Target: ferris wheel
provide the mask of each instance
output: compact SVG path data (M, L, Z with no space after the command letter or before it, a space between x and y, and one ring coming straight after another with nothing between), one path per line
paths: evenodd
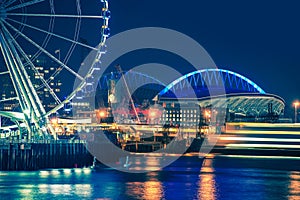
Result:
M83 91L87 85L93 85L92 78L94 70L99 70L99 62L101 55L105 53L105 44L106 40L109 35L109 29L108 25L110 17L110 13L107 0L70 0L66 1L58 0L0 0L0 46L2 55L0 76L8 76L13 86L15 96L8 99L10 101L14 99L18 100L20 108L22 121L25 122L28 132L45 136L51 129L48 117L60 109L76 95L76 93ZM83 63L86 56L93 51L93 61L83 73L79 73L78 70ZM70 87L75 79L80 82L74 87ZM41 95L46 98L42 100Z

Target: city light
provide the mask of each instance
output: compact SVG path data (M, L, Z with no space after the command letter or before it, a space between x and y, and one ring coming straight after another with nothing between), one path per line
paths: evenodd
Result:
M54 126L55 125L58 123L58 119L57 118L53 118L52 120L51 118L51 122Z
M107 111L103 109L100 109L98 112L98 116L99 118L103 118L107 117Z
M105 117L106 113L105 111L101 111L100 110L99 115L101 118L104 117Z
M210 118L211 116L211 112L208 110L205 111L205 116L206 118Z
M297 123L297 108L300 104L300 102L298 101L297 101L293 103L295 110L295 117L294 122Z
M156 112L154 111L150 111L149 114L150 117L152 118L156 117Z

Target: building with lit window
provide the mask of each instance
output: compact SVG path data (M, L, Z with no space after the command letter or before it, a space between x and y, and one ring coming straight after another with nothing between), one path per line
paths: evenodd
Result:
M44 84L41 80L43 79L47 81L48 84L53 91L57 96L61 95L62 82L60 78L54 77L57 72L59 67L58 66L55 62L48 58L43 56L39 56L36 60L35 58L34 63L36 70L33 70L29 65L27 68L27 72L30 77L40 99L46 110L50 110L56 107L56 103L53 98L49 90Z
M46 88L41 80L41 78L47 81L50 87L57 96L61 95L62 82L60 78L53 78L53 75L57 72L58 68L57 64L52 61L46 57L41 56L36 59L33 62L37 70L32 69L29 65L26 67L26 71L31 81L36 90L39 97L46 110L52 109L56 107L56 103L50 93L49 89ZM19 104L16 97L17 97L14 87L8 73L1 76L0 83L1 90L0 91L1 99L0 105L0 109L6 111L18 111Z
M127 81L129 91L136 91L131 95L135 102L143 102L144 99L151 100L163 108L158 119L147 120L150 121L155 121L160 124L164 123L169 125L189 127L199 126L199 124L217 123L223 121L229 122L244 121L262 122L269 121L275 122L284 113L285 102L281 97L265 92L262 88L246 77L232 71L221 69L205 69L189 73L179 78L166 86L154 78L147 75L132 71L124 72L124 77ZM114 79L117 85L121 80L121 75L114 72L103 76L100 80L98 91L104 99L97 101L107 101L109 84L109 80ZM116 97L119 107L122 100L127 99L125 89L121 87L120 91L116 90ZM123 118L133 119L135 114L131 110L127 113L118 110L113 113L117 116L122 114ZM147 114L147 110L139 109L143 106L136 104L138 114ZM130 107L129 102L123 108Z
M0 106L0 110L7 111L12 111L17 109L19 104L18 103L16 100L16 94L13 85L9 76L9 74L4 74L6 75L2 75L0 81L0 89L1 87L0 94L1 96L0 101L1 99Z
M166 108L162 121L170 122L174 122L180 121L180 124L186 126L192 126L202 122L200 120L209 121L213 120L217 122L219 118L223 118L227 121L276 121L283 114L285 103L281 97L271 94L266 93L263 89L247 78L241 75L228 70L218 69L206 69L189 73L172 82L156 96L157 101ZM178 115L180 119L177 118Z
M168 124L172 126L195 127L200 123L200 120L202 115L201 108L192 103L181 104L177 102L164 102L162 105L164 109L162 113L160 121L164 123L164 124Z

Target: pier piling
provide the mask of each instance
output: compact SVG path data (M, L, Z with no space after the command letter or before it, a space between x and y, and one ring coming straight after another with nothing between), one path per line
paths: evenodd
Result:
M91 166L93 162L93 158L92 156L85 147L85 143L81 141L76 141L72 142L68 141L56 141L52 142L46 141L45 142L33 143L11 143L4 142L0 143L0 170L3 171L35 170L41 169L52 168L73 168L74 166L81 167L86 167Z

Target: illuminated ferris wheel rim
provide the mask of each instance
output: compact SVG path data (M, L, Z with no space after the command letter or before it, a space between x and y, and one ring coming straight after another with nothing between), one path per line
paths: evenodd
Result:
M2 0L0 3L0 47L4 62L8 73L4 72L0 74L9 74L17 98L22 112L22 117L21 121L25 123L29 139L34 136L49 138L49 133L55 133L55 132L49 121L49 115L56 112L68 102L75 97L76 93L84 89L84 87L91 84L89 81L96 69L99 69L100 58L105 52L105 43L109 33L108 23L110 18L110 13L107 0L97 0L89 1L89 4L81 4L80 0L65 1L57 0ZM70 79L70 77L75 78L78 84L68 94L66 98L59 97L58 92L52 84L54 79L59 80L61 75L62 81ZM77 72L76 65L81 63L78 58L78 51L81 47L91 51L88 55L91 62L85 73ZM37 58L41 55L46 57L51 61L48 63L57 67L48 77L43 75L40 71ZM40 99L41 93L38 93L41 87L53 100L52 106L50 111L46 110L46 103ZM63 58L61 59L56 57L56 45L63 47ZM90 45L80 39L87 35L94 44ZM19 120L13 117L12 119L17 125ZM95 33L91 28L99 29ZM73 65L70 59L78 63ZM93 2L97 6L91 6ZM13 112L8 114L16 115ZM91 9L95 10L91 14ZM98 4L101 9L98 9Z
M53 0L28 0L30 1L22 0L7 0L0 3L0 24L3 31L11 38L14 45L19 52L23 51L21 47L15 40L17 37L21 37L26 40L38 49L38 51L33 57L38 57L41 52L47 55L50 59L54 61L64 69L71 73L75 78L81 81L77 88L75 89L63 100L58 98L55 92L49 85L50 80L44 80L42 77L42 86L48 89L53 98L56 102L57 106L51 110L42 114L46 117L62 108L64 104L70 101L88 82L88 77L91 77L93 73L93 65L84 76L81 75L66 64L72 53L76 45L83 47L96 52L94 64L100 61L101 55L105 53L105 44L106 40L109 35L109 30L108 25L110 17L110 12L108 9L108 0L99 0L102 5L101 15L87 15L81 12L80 5L80 0L76 0L77 12L76 14L59 14L55 13L54 5L55 1ZM78 40L81 20L85 19L89 19L102 20L103 22L101 28L101 38L97 47L91 46ZM72 44L66 56L64 61L59 60L51 53L45 49L48 44L51 37L57 38L72 43ZM56 18L61 19L76 19L76 29L74 34L74 38L68 38L53 32L54 22ZM24 28L26 28L46 34L46 36L42 44L40 45L31 40L27 35L22 32ZM26 18L36 18L38 17L49 18L49 25L47 31L31 24L26 24ZM50 13L33 13L27 12L27 8L43 2L49 2L50 9ZM35 67L31 60L27 58L27 64L35 69ZM12 17L20 17L20 21L10 18ZM56 71L53 76L57 76L61 71ZM20 25L17 28L12 25L12 23ZM25 51L21 56L26 57ZM10 34L14 31L14 35ZM15 12L16 10L21 12Z

